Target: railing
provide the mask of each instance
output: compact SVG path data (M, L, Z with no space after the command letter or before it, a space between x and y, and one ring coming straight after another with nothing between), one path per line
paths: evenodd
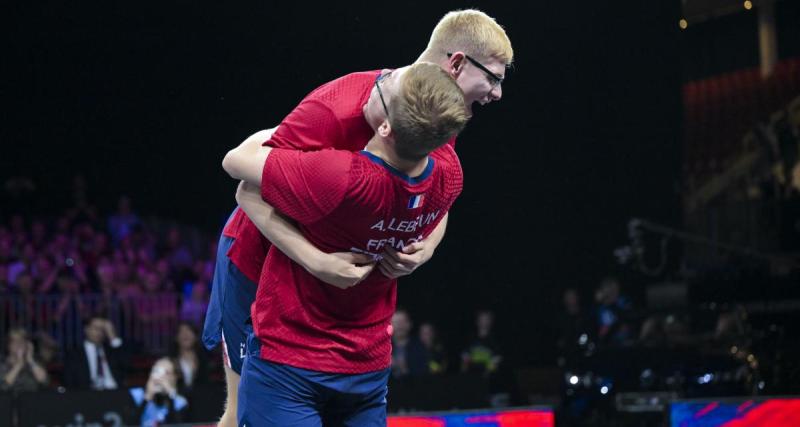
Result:
M98 294L32 296L26 297L18 295L0 296L0 342L6 342L6 335L10 327L22 327L33 334L45 332L59 343L60 350L73 348L83 341L83 322L96 315L109 319L124 342L147 354L162 354L168 351L176 332L178 319L180 298L177 293L161 293L156 294L122 298L116 297L108 297Z

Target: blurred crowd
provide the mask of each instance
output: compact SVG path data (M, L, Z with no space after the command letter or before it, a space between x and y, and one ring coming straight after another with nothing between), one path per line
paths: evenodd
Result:
M503 359L501 347L497 340L494 328L494 313L490 310L480 310L476 311L474 328L469 342L458 354L448 353L435 325L430 322L422 322L416 327L408 311L398 307L392 319L392 379L400 380L452 373L474 373L492 377L497 372ZM460 362L458 366L451 366L451 357L457 357Z
M717 343L722 350L727 351L732 342L744 342L751 332L748 325L746 311L740 306L709 306L706 314L713 319L709 328L703 328L710 322L693 319L688 307L651 308L647 303L636 304L623 292L620 280L615 277L606 277L596 286L591 302L587 304L579 291L574 288L565 289L562 295L563 308L560 314L558 347L562 356L591 353L602 348L616 348L635 347L640 348L693 346L701 349L706 344L713 346Z
M163 235L146 226L131 208L131 201L124 196L119 199L117 210L106 218L99 216L94 208L85 206L68 209L64 214L50 220L40 219L29 220L21 215L12 215L6 223L0 223L0 295L56 295L62 297L62 308L67 309L70 295L91 293L126 298L162 292L179 292L196 301L205 300L213 272L215 249L207 243L204 248L190 248L182 237L181 230L178 226L169 227ZM181 314L186 319L198 324L201 311L193 301Z
M36 216L20 207L20 212L4 210L0 228L0 336L4 337L0 362L0 392L23 392L62 387L68 390L129 390L144 419L179 421L188 404L185 397L194 386L209 382L209 364L217 361L201 348L199 334L207 307L216 250L212 240L193 229L153 219L144 220L135 212L129 197L119 197L115 211L103 216L87 199L84 180L75 178L71 206L56 215ZM146 345L139 338L155 331L162 335L165 346ZM26 192L25 178L6 182L6 192Z

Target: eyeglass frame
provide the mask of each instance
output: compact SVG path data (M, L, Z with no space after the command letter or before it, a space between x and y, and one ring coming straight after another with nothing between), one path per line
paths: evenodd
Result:
M505 78L497 75L482 64L478 61L466 54L463 56L471 63L482 71L489 77L492 82L492 89L499 86L504 82ZM453 54L449 52L445 53L449 59Z
M388 76L392 74L391 70L389 73L383 74L382 73L377 75L376 78L375 82L375 86L378 92L381 102L386 114L387 118L389 117L389 112L380 88L379 82L381 81Z

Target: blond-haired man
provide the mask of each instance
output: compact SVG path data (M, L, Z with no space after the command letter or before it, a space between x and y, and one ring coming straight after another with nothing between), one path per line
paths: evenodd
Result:
M344 288L352 286L364 278L371 270L358 264L370 259L348 253L325 253L307 242L292 225L279 215L265 215L270 225L264 230L267 241L242 210L236 209L228 221L220 239L213 288L203 335L204 344L210 349L222 341L226 364L226 375L229 397L221 426L235 426L236 393L242 361L245 355L244 324L255 296L256 284L271 242L316 277L333 285ZM374 133L375 124L382 120L382 111L372 107L380 98L375 93L376 79L390 74L388 70L349 74L326 84L312 92L284 119L268 144L274 147L314 150L334 148L356 151L362 149ZM433 31L430 42L418 60L436 63L451 76L462 90L468 110L476 102L483 104L501 99L506 66L513 61L513 51L504 30L488 15L477 10L453 11L444 16ZM431 257L443 236L447 220L446 215L437 228L427 239L404 246L399 251L388 246L378 266L383 275L394 278L409 274ZM456 33L464 33L464 37L452 38Z
M223 164L232 176L256 187L241 187L236 201L260 229L268 226L262 214L266 202L296 222L304 235L315 247L327 252L355 251L378 259L386 246L398 250L431 234L462 190L461 166L452 147L445 144L465 126L470 116L461 90L451 77L436 64L421 62L382 76L366 106L384 114L363 152L329 150L306 152L261 146L268 131L258 133L227 154ZM376 270L357 286L345 290L322 282L276 248L271 247L260 277L256 298L252 308L254 333L249 336L239 391L238 425L269 426L383 426L386 422L386 396L391 357L391 319L395 309L397 281Z

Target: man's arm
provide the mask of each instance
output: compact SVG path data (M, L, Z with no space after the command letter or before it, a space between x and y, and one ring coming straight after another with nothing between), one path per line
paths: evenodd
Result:
M397 251L388 245L379 264L379 270L386 276L390 278L396 278L411 274L420 266L430 260L445 234L449 211L442 219L431 234L424 240L404 247L402 252Z
M375 266L370 257L362 254L348 253L337 253L329 254L321 251L310 243L289 220L262 199L258 188L243 181L237 190L236 199L239 205L263 235L267 237L277 248L320 280L343 289L352 287L367 277Z
M245 181L256 186L260 186L263 169L267 158L272 148L268 146L264 146L263 143L270 139L277 127L257 132L246 139L238 146L227 153L224 158L222 164L223 168L232 178Z
M228 152L223 161L223 168L234 178L242 180L254 186L250 191L242 193L242 201L240 205L250 219L268 240L291 259L296 262L320 280L341 288L351 287L363 280L369 273L373 267L365 269L355 264L365 264L372 260L360 254L340 253L327 254L319 250L309 242L305 238L291 221L282 215L270 205L262 200L258 189L261 185L263 169L272 148L263 145L271 136L277 128L255 132L237 147ZM237 201L239 196L237 191Z

